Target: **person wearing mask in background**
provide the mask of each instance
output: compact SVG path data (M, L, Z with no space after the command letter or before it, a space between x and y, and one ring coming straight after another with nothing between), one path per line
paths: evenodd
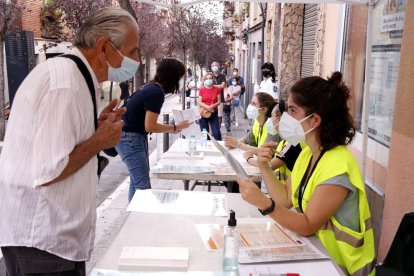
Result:
M366 193L364 180L354 157L347 147L353 140L356 130L349 108L350 90L344 83L340 72L334 72L327 80L317 76L300 79L292 86L288 100L288 111L282 115L279 125L280 136L294 146L303 141L307 144L297 159L290 177L284 185L279 182L268 165L274 153L275 143L266 143L261 149L258 156L258 165L270 196L265 196L251 180L237 178L243 199L261 210L264 215L268 215L284 227L303 236L316 235L334 261L349 275L375 275L375 256L374 235L371 222L371 216Z
M106 81L122 82L134 76L139 65L139 28L134 18L125 10L118 8L104 8L96 11L87 18L75 35L73 43L74 47L69 53L85 67L85 71L81 71L73 60L63 57L51 58L35 67L21 84L15 96L0 159L0 244L8 276L35 275L86 275L85 261L90 259L94 244L96 224L96 206L98 178L98 161L97 154L104 149L115 146L120 138L123 123L120 117L127 110L123 108L114 110L119 100L115 99L97 117L95 105L99 107L100 99L99 83Z
M306 146L303 142L295 146L290 144L285 140L281 140L278 145L276 149L276 154L274 158L269 162L269 165L276 175L281 183L285 184L286 181L292 170L297 158L301 152L302 148ZM285 101L280 101L280 103L276 105L272 112L272 116L267 121L265 125L268 133L272 135L276 135L280 119L282 115L286 110ZM252 165L257 166L257 160L251 151L246 151L243 155L246 161L247 162ZM263 183L262 187L265 188Z
M236 110L239 106L240 105L240 101L241 87L238 82L239 81L239 77L233 77L233 79L229 87L232 95L231 108L231 122L234 122L236 127L238 124L236 114Z
M200 109L205 109L209 112L209 116L204 116L199 120L201 132L204 128L210 133L210 127L214 138L217 140L222 140L222 139L218 117L218 107L221 103L220 96L220 88L213 85L213 76L211 73L207 73L204 77L204 87L201 88L199 92L199 98L198 105Z
M243 95L245 90L244 79L243 77L239 75L239 73L238 68L234 68L233 71L233 75L229 78L228 83L228 85L232 85L233 79L234 78L238 78L238 83L241 88L241 95Z
M270 94L275 100L279 100L280 94L279 85L276 81L276 75L273 63L267 62L262 65L261 70L262 68L262 76L263 78L261 82L259 87L258 92L264 92Z
M159 124L157 121L167 93L174 93L179 87L179 81L184 76L185 68L182 62L173 58L164 58L157 67L154 79L149 83L143 86L129 98L126 106L127 111L122 117L125 123L121 139L116 147L118 153L128 168L130 175L130 185L128 199L131 201L136 190L150 189L151 185L149 173L148 133L176 133L192 124L186 120L177 125L173 124Z
M213 78L213 86L220 89L220 104L218 107L218 114L219 126L223 125L222 124L223 108L223 104L225 100L224 97L224 89L226 81L226 79L225 75L221 74L219 70L220 66L219 62L214 61L211 65L212 74Z
M229 133L231 132L231 117L230 119L231 113L231 106L233 99L233 92L232 86L228 86L227 82L225 85L224 92L224 96L225 100L223 108L223 117L225 126L228 134Z
M274 100L269 94L261 92L257 92L252 98L251 102L246 111L246 114L249 119L254 120L253 129L247 133L245 137L239 140L233 137L229 136L224 136L224 145L228 148L235 148L237 147L245 151L250 150L253 154L257 154L259 150L258 148L266 142L272 141L276 142L278 137L275 135L270 135L267 131L265 125L267 119L271 117L271 113L276 104Z

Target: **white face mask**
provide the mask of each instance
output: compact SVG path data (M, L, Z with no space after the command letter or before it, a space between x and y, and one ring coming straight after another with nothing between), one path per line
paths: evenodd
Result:
M265 124L266 129L269 134L272 135L276 135L277 133L277 131L273 124L272 120L270 119L272 118L268 118Z
M218 72L219 69L218 66L212 66L211 68L213 72Z
M109 81L118 82L122 82L132 78L138 69L140 63L128 57L124 56L120 53L118 49L117 49L112 45L114 48L123 58L120 68L116 68L112 67L107 61L108 67L108 79Z
M232 85L235 86L237 85L237 82L232 82Z
M259 112L258 108L250 104L249 105L246 110L246 114L248 118L253 120L257 118L259 114Z
M306 134L307 134L315 128L310 129L306 132L305 133L301 123L311 117L313 114L310 115L300 120L298 120L293 117L286 112L284 112L281 118L279 125L279 131L281 138L285 140L290 144L294 146L305 140Z

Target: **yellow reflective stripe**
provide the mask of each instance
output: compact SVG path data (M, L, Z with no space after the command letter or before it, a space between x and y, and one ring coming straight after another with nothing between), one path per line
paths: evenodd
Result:
M375 257L374 260L370 263L367 264L351 274L349 275L356 276L364 276L371 275L369 274L375 275L374 269L375 270L376 261Z
M324 224L320 230L329 230L333 232L336 240L344 242L354 247L359 247L363 245L364 244L364 240L363 238L359 239L343 231L338 228L333 224L332 220L328 220L328 221L325 225ZM367 219L365 222L366 227L365 231L372 229L371 219Z

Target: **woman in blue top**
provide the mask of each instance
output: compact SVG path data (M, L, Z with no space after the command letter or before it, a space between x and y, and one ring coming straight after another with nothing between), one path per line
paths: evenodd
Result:
M164 100L165 93L173 93L178 90L180 80L183 76L185 72L185 68L182 62L172 58L167 58L162 60L157 68L156 74L153 80L147 84L143 86L131 96L126 105L127 111L122 118L125 122L121 139L116 148L123 161L127 165L130 175L129 202L137 189L151 189L149 174L148 133L178 132L190 125L189 121L184 121L177 125L161 124L157 122Z

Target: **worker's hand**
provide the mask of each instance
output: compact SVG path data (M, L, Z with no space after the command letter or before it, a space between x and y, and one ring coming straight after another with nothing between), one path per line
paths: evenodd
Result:
M235 138L231 136L224 136L223 138L224 142L224 146L228 148L236 148L238 145L239 141Z
M261 168L268 167L269 162L273 159L275 153L279 153L275 150L275 147L277 147L277 143L275 142L266 142L258 149L257 160L258 167Z
M265 210L270 207L269 204L270 201L268 197L263 194L259 188L252 180L245 178L237 177L236 179L239 186L240 193L243 199L244 200L254 206L260 209L261 210Z
M248 150L246 151L244 151L243 154L244 159L247 161L248 158L253 157L254 157L254 155L252 151Z

